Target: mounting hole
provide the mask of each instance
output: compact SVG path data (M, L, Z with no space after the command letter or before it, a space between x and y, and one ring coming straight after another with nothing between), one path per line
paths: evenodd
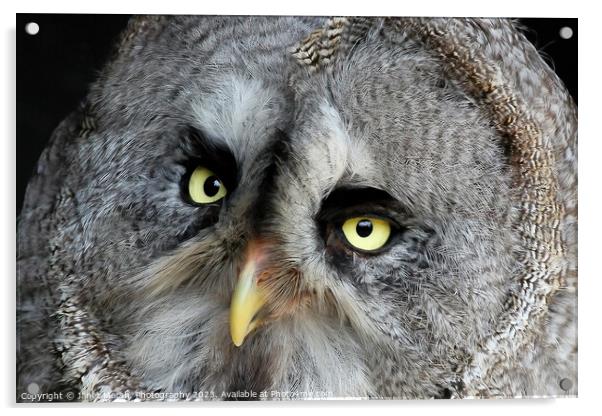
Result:
M38 34L40 29L38 24L34 22L30 22L25 25L25 29L26 33L30 35L34 35Z
M567 39L565 40L571 39L573 35L573 31L571 27L565 26L560 29L559 34L562 39Z
M40 389L39 385L36 383L30 383L27 387L27 392L33 395L35 395L39 393Z
M562 390L567 391L568 391L572 388L573 384L571 380L567 378L562 378L564 379L561 379L559 384Z

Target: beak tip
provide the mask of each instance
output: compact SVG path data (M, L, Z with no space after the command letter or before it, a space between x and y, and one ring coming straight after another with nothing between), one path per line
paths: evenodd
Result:
M230 317L230 337L233 343L236 347L240 347L244 343L248 330L248 325L241 325L234 317Z
M233 343L236 347L240 347L242 345L244 341L244 337L238 337L233 334L231 334L231 338Z

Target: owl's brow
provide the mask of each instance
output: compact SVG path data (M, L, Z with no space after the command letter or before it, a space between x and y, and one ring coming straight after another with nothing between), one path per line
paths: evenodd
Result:
M356 207L368 204L372 205L377 204L385 207L390 206L391 208L399 206L400 202L384 190L370 187L357 187L343 186L332 191L322 202L321 211L327 215L330 212L334 212L352 207Z
M227 187L230 191L234 189L239 179L239 169L238 164L234 155L230 148L222 141L212 138L212 136L207 134L201 129L192 126L188 126L182 136L187 140L189 149L189 156L200 161L216 172L225 183Z

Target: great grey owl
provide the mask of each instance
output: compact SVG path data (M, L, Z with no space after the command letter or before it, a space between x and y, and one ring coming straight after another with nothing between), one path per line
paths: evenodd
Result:
M577 394L576 259L577 194L576 107L558 78L510 19L137 16L131 20L112 57L82 103L56 130L28 187L18 229L18 398L26 401L31 387L75 400L166 400L350 398L407 398L552 396Z

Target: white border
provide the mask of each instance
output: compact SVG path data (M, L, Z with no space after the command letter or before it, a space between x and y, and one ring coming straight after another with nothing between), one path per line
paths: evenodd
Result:
M222 0L214 2L197 1L193 2L136 0L127 2L110 0L91 2L53 0L49 2L40 0L8 4L3 1L0 15L4 37L2 58L0 66L3 96L0 102L0 124L4 130L0 153L2 170L2 251L3 279L2 326L0 391L4 406L30 411L34 407L14 405L14 324L15 228L15 117L15 12L48 13L145 13L200 14L391 15L550 17L579 17L579 57L579 95L580 110L579 119L580 146L579 179L580 212L579 227L580 292L579 297L579 399L535 400L396 402L341 402L247 403L205 404L198 406L179 405L176 411L196 414L228 409L239 414L279 414L304 415L318 411L364 413L370 410L453 415L504 415L519 412L572 415L597 407L601 371L599 353L602 344L600 334L600 301L602 276L598 268L600 240L601 174L600 123L600 51L600 20L594 6L586 6L585 2L505 0L498 2L476 2L464 1L430 2L390 1L382 4L372 1L346 1L302 0L297 2L255 1L241 2ZM85 414L127 414L137 407L149 415L167 413L162 404L116 405L94 407L85 410ZM82 414L82 405L42 405L44 414Z

